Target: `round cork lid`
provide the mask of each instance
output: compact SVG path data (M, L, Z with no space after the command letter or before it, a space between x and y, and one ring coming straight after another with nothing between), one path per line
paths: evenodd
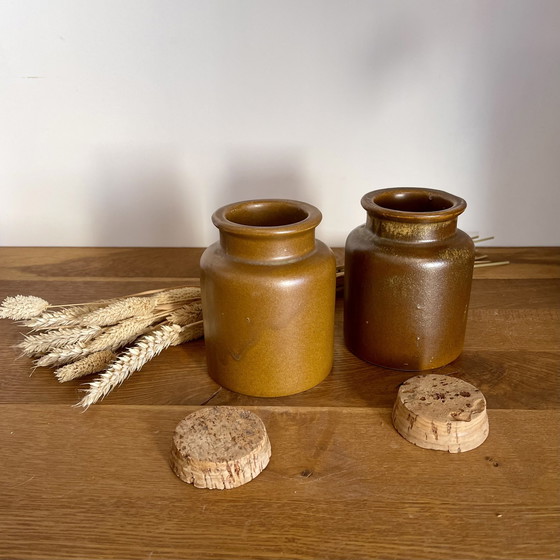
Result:
M257 476L268 464L271 453L270 442L264 425L261 419L250 411L234 407L221 406L201 409L185 417L177 426L174 433L171 455L171 466L176 475L182 480L199 488L222 489L229 489L245 484Z
M483 443L488 436L489 428L485 397L478 388L460 379L443 375L428 374L411 377L400 386L392 415L394 427L408 441L420 447L457 453L474 449Z

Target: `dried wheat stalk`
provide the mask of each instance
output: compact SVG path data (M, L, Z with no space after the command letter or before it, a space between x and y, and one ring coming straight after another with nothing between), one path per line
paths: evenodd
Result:
M170 346L179 343L182 327L174 324L164 324L158 329L140 338L134 345L118 356L100 376L99 378L90 383L87 393L78 405L87 408L101 399L130 376L134 372L142 368L144 364Z
M23 326L28 327L34 330L43 330L73 326L79 326L82 324L81 319L82 316L100 307L97 305L77 305L62 309L58 311L47 311L30 318L26 321L21 322ZM33 296L22 296L25 297L35 297Z
M41 298L34 296L27 296L18 295L7 297L3 302L0 308L0 318L8 318L14 320L22 320L29 319L43 313L49 306L48 302Z
M153 324L156 319L152 316L147 317L133 318L128 319L104 329L99 335L86 344L80 342L72 346L54 350L44 355L35 362L38 367L47 367L65 364L93 353L106 350L114 351L133 341L144 332L146 328Z
M152 297L148 298L140 297L129 297L112 303L105 307L99 308L86 314L81 316L81 324L91 326L103 326L114 325L126 319L140 316L142 317L152 314L156 306L156 300Z
M64 382L68 381L105 370L116 357L114 353L108 350L96 352L78 360L58 368L54 373L57 378L60 382Z
M124 297L66 306L51 305L43 299L33 296L18 296L6 298L0 306L0 318L10 318L31 329L31 334L25 334L24 339L18 346L24 355L34 358L37 367L59 366L54 373L59 382L64 382L94 373L103 372L97 380L91 383L86 395L80 404L86 408L103 397L131 374L169 346L183 343L203 336L202 310L199 287L183 287L160 289Z
M195 323L182 326L178 324L168 323L163 324L152 332L139 338L134 345L121 353L97 379L90 383L87 393L77 406L81 406L86 409L103 398L112 390L123 382L133 373L141 369L147 362L170 346L175 346L199 338L203 336L203 325L202 320Z
M202 320L202 305L199 300L188 305L184 305L171 312L166 318L169 322L181 325L187 325L198 322Z
M35 335L24 335L24 341L18 345L24 355L31 357L40 356L58 348L65 348L73 346L79 343L85 343L89 341L99 334L103 330L101 327L93 326L91 327L70 327L41 332Z

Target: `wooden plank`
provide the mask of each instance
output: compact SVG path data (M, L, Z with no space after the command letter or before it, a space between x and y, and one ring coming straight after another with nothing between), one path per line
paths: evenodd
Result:
M83 414L64 406L0 405L0 444L4 453L0 473L0 558L8 558L281 558L397 558L409 559L468 558L489 559L558 557L559 507L558 411L490 411L490 436L479 449L456 455L420 449L406 442L392 428L389 409L356 408L352 409L262 407L253 409L265 422L273 448L271 463L259 477L245 486L229 491L199 490L178 480L168 466L168 456L174 427L191 407L101 406Z
M465 341L465 349L503 350L514 349L525 349L529 351L554 351L560 349L560 309L537 309L529 308L527 309L471 309L469 313Z
M202 404L214 394L218 387L207 375L203 341L195 341L178 347L170 348L144 366L141 371L136 373L124 384L107 397L107 402L121 402L143 404ZM0 362L2 366L0 381L0 403L53 403L74 404L82 398L85 385L93 376L61 384L54 377L52 368L38 368L32 374L33 362L25 357L16 361L17 354L12 348L0 347ZM14 343L19 339L14 338Z
M168 279L123 279L119 281L101 279L84 282L80 280L0 280L0 302L6 297L18 294L39 296L53 305L64 305L89 302L104 299L123 297L142 292L155 289L172 288L185 285L196 286L200 285L199 278Z
M492 261L510 261L510 265L482 268L476 268L474 272L474 278L509 279L538 278L560 278L560 249L556 247L510 247L498 248L481 246L477 247L482 254L487 254Z
M167 404L201 405L211 399L214 404L258 405L264 402L277 405L330 406L392 406L398 385L415 373L389 370L366 363L349 352L344 345L340 315L336 327L334 368L331 374L318 386L302 394L278 399L256 399L221 390L207 375L204 342L200 340L169 349L146 365L106 398L106 403ZM560 349L553 336L558 330L558 321L551 320L547 311L502 310L497 315L491 310L480 310L481 315L470 321L466 350L455 362L435 371L460 377L483 390L491 408L550 409L560 405ZM0 380L0 403L61 403L72 404L80 400L83 385L88 379L61 384L52 376L52 370L40 368L30 377L33 364L28 358L18 359L18 352L14 347L21 339L19 328L4 320L0 324L0 362L2 369ZM533 313L539 321L530 319Z
M107 397L104 402L111 404L176 404L199 405L210 401L214 404L256 405L267 403L276 405L307 406L392 406L399 384L416 373L394 371L375 366L361 360L349 352L344 345L341 325L338 321L336 331L334 367L330 375L318 386L301 394L275 399L254 398L236 394L220 388L207 374L204 341L200 340L169 349L147 364ZM460 377L480 388L485 393L490 408L550 409L560 407L560 349L543 351L524 351L518 348L512 349L501 343L503 334L496 326L494 338L490 337L485 341L479 332L476 337L486 345L483 349L468 349L453 363L434 371ZM0 403L58 403L73 404L80 400L84 386L92 377L61 384L53 377L51 369L39 368L31 375L33 364L27 357L18 359L18 353L14 346L22 339L15 325L0 321L0 362L2 369L0 380ZM506 335L511 325L503 325ZM483 323L483 333L490 327ZM498 350L487 350L493 344Z
M491 409L525 409L530 410L558 409L560 405L560 353L533 353L509 351L505 352L465 352L454 363L433 371L437 373L455 376L474 385L482 390ZM335 366L329 376L318 386L298 395L276 399L261 399L242 395L221 389L206 403L216 405L255 406L264 405L354 407L370 406L375 407L392 407L400 384L418 373L389 370L368 364L345 351L344 357L335 359ZM131 392L133 387L127 387Z
M0 247L0 280L78 280L82 282L89 282L104 279L116 282L134 278L138 279L165 280L174 279L178 281L185 278L199 276L199 259L204 249L200 248L22 248Z
M37 247L0 247L0 280L67 279L79 279L86 282L103 278L121 281L126 278L166 279L173 278L197 277L199 273L199 260L204 248L101 248ZM487 254L492 261L508 260L511 264L504 266L475 269L475 278L487 279L560 278L560 249L556 247L508 247L502 248L479 246L479 251ZM334 248L337 260L342 265L344 258L343 248Z
M557 351L560 347L560 309L528 309L503 309L487 310L473 309L469 311L465 341L465 350L507 350L514 349L532 351Z
M474 278L472 287L470 303L470 309L560 309L560 279L480 279Z

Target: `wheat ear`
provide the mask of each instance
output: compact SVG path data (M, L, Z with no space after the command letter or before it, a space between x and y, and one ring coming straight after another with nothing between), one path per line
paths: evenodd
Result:
M91 351L111 350L113 351L132 342L139 336L158 319L152 316L146 317L134 317L123 321L110 327L106 328L102 334L92 340L88 345Z
M9 296L5 298L0 306L0 318L6 318L14 320L28 320L40 315L49 307L49 303L44 299L34 296L29 296L18 295L14 296Z
M115 302L86 314L81 317L81 323L85 326L104 326L113 325L121 321L134 317L140 317L150 315L153 311L156 305L156 301L152 298L138 297L128 297Z
M81 342L71 347L56 349L42 356L35 361L36 367L49 367L62 365L79 359L86 356L91 353Z
M202 305L200 301L196 301L186 305L182 306L169 314L166 318L171 323L182 325L187 325L202 320Z
M101 333L102 327L93 327L79 328L71 327L47 331L34 335L24 335L24 341L17 346L22 350L23 354L32 357L48 353L54 349L74 346L79 343L85 343Z
M99 372L105 370L110 363L114 360L116 356L113 352L105 350L91 354L79 360L61 367L57 369L54 373L58 380L62 383L90 374Z
M114 362L97 379L90 383L86 394L77 406L81 406L85 409L102 399L114 388L119 385L133 373L142 368L144 364L170 346L177 343L180 338L182 329L179 325L172 325L164 324L157 329L139 339L136 344L120 354Z
M99 308L99 305L93 304L89 305L79 305L68 307L58 311L45 312L38 316L26 321L21 324L34 330L43 330L73 326L80 326L82 316L94 310Z
M65 364L93 353L105 350L114 351L133 341L140 335L144 333L145 329L152 325L157 319L152 316L146 317L133 318L125 320L120 323L107 328L103 332L86 344L81 343L65 348L57 349L43 356L36 361L37 367L48 367Z
M182 327L177 341L172 345L176 345L198 339L204 336L204 332L203 321L201 320L196 322Z

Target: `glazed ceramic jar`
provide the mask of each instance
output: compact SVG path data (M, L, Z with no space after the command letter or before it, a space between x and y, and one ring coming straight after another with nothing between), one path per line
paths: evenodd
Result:
M474 245L470 237L457 228L457 218L466 208L465 200L442 191L419 188L394 188L373 191L363 196L361 203L367 213L366 223L352 231L348 237L345 252L345 293L344 330L346 346L358 357L377 365L402 370L426 370L446 365L458 357L463 348L474 261Z
M220 240L205 251L201 259L201 279L205 342L209 375L220 385L237 392L254 396L281 396L301 392L321 382L331 370L333 361L335 285L335 258L330 249L315 238L315 230L322 217L318 209L306 203L289 200L255 200L231 204L216 211L211 218L220 231Z

